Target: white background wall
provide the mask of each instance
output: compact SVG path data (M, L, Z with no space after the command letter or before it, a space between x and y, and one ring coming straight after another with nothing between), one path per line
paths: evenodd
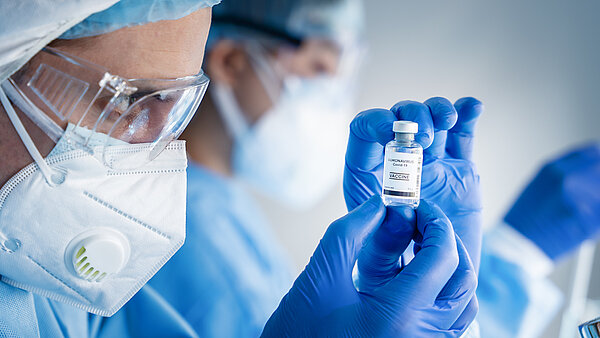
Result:
M362 90L358 98L359 110L374 107L389 107L399 100L410 99L422 101L432 96L444 96L454 100L464 96L475 96L484 102L486 109L478 126L475 159L482 177L486 225L491 226L501 217L520 190L545 160L571 147L593 139L600 139L599 83L600 79L600 1L509 0L497 1L466 0L462 1L426 1L370 0L367 5L367 36L370 52L363 71ZM314 209L303 212L295 212L263 199L263 203L276 231L288 249L299 270L306 263L327 225L345 212L341 190L340 185ZM572 270L572 261L566 261L559 266L552 278L565 289ZM589 293L600 299L600 255L596 256L596 273ZM557 336L558 319L547 333L548 338Z

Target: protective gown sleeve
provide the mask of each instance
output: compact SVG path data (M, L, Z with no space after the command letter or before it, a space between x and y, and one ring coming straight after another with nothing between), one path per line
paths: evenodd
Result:
M562 292L547 278L553 268L553 262L532 242L506 224L502 223L492 229L484 235L481 263L477 293L480 307L478 317L482 337L525 337L529 338L540 336L560 308L563 299Z

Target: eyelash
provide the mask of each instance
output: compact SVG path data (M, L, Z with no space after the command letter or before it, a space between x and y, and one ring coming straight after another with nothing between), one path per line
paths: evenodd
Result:
M161 98L161 94L156 94L152 96L152 98L165 103L169 103L174 101L171 95L166 94L165 98ZM138 95L134 94L130 96L129 97L129 105L131 105L139 99L149 94L147 93L139 93Z

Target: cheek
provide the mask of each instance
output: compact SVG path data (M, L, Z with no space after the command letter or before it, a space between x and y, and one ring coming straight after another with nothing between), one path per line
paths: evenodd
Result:
M250 124L255 123L260 118L271 108L273 104L261 82L253 71L249 70L239 74L234 90L238 102L245 116Z
M32 159L5 112L0 105L0 188L6 183L6 181L16 174L21 169L33 162ZM17 108L17 112L26 129L42 156L47 156L55 144L47 135L22 113Z

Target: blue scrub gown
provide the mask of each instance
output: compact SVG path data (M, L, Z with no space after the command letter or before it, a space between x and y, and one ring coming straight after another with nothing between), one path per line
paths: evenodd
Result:
M294 279L291 270L291 264L275 237L270 232L266 221L251 198L238 182L215 174L191 162L188 171L187 235L185 244L163 268L148 283L184 317L200 336L215 337L258 337L270 315L277 307L281 299L292 285Z

